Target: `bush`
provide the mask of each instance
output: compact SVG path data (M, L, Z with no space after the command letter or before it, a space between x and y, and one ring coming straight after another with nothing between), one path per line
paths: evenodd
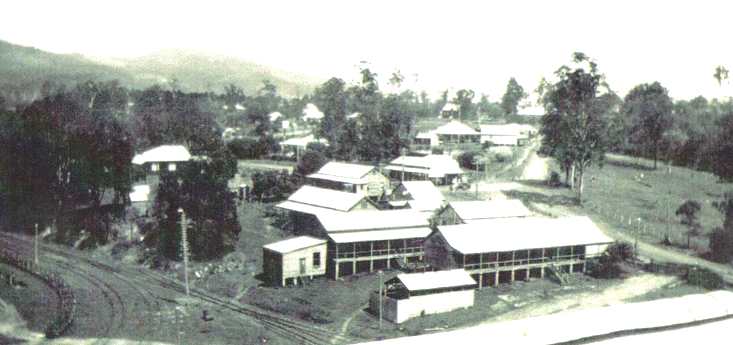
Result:
M560 175L558 172L554 171L552 171L549 177L548 181L548 185L552 187L557 187L561 185L562 184Z
M596 263L592 264L590 271L590 275L597 278L610 279L619 278L623 272L620 266L621 263L635 258L634 250L632 245L626 242L618 242L609 246Z
M468 151L460 154L457 159L460 166L465 169L474 170L476 169L476 164L473 162L477 159L481 158L481 153L476 151Z
M724 282L721 276L709 270L697 267L693 267L688 270L687 279L688 283L694 285L703 287L709 290L713 290L720 289L724 286Z
M733 231L730 231L723 228L717 228L709 235L710 249L712 258L716 261L724 263L730 262L733 257Z

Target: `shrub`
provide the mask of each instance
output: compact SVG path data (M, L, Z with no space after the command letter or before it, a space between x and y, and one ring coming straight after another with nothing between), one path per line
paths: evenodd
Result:
M609 246L596 263L592 264L590 271L590 275L597 278L608 279L619 278L623 272L620 266L621 263L635 258L634 250L632 245L626 242L618 242Z
M713 259L719 262L730 262L733 257L733 232L722 228L717 228L709 235L709 245L712 256Z
M460 154L457 159L460 166L465 169L475 170L476 168L475 160L481 158L481 153L474 151L468 151Z
M703 287L707 289L712 290L721 289L724 284L722 277L716 273L706 269L695 267L688 269L687 278L688 283L694 285Z
M560 175L558 172L554 171L552 171L549 177L548 181L548 185L553 187L557 187L561 185L562 184Z

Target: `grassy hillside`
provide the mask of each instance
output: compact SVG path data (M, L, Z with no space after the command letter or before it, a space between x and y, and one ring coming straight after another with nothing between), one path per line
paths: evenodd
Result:
M652 161L617 155L608 155L606 163L603 168L594 167L588 172L585 193L585 207L612 223L619 224L623 223L625 229L635 233L641 224L640 237L652 242L660 242L668 232L676 246L685 246L687 228L680 223L679 217L674 214L677 208L686 200L697 200L702 206L699 216L704 235L692 240L692 248L700 252L707 251L707 235L716 227L722 225L723 217L715 208L712 203L721 199L725 191L733 191L733 184L719 182L715 176L711 174L678 167L669 168L662 164L654 171Z

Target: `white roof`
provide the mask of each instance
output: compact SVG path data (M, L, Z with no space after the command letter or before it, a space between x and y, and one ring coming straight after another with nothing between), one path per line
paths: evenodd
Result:
M428 139L432 140L437 138L437 136L434 130L430 130L432 131L424 132L420 132L416 134L416 138L423 139Z
M456 104L449 102L443 106L442 111L458 111L459 109L459 108Z
M298 250L308 248L313 246L325 244L327 241L323 239L320 239L308 236L301 236L292 238L277 242L268 244L263 246L264 248L283 254L289 253Z
M304 185L289 197L288 201L292 203L296 203L328 209L347 212L360 202L364 197L362 194L344 192L330 189L316 187L308 185Z
M355 119L361 116L361 113L357 112L355 112L347 116L346 117L346 118L351 119Z
M611 243L613 239L604 234L588 217L580 216L575 217L555 218L536 217L520 218L508 218L479 221L466 224L439 226L439 231L451 247L464 254L510 251L514 250Z
M150 186L148 185L136 185L138 186L133 186L133 191L129 193L129 197L131 202L144 202L149 200Z
M476 281L472 278L468 272L462 269L456 269L452 270L436 271L420 273L399 274L396 278L401 281L407 290L414 291L465 286L469 285L471 286L476 285Z
M323 118L324 116L323 112L320 111L316 105L312 103L308 103L303 110L304 119L308 120L309 119L318 120Z
M357 164L337 162L329 162L315 173L307 176L310 178L314 178L355 184L363 184L368 183L367 175L375 168L373 166Z
M276 205L275 207L288 210L307 214L316 215L324 213L335 212L347 212L345 211L337 210L306 204L290 201L285 201Z
M427 217L416 210L405 209L403 210L371 210L357 211L346 213L338 213L334 212L328 213L323 213L318 215L319 220L327 232L352 231L379 229L392 229L418 227L423 227L430 226Z
M270 121L274 122L275 121L281 117L283 116L281 112L276 111L269 114Z
M457 161L450 156L446 155L428 155L426 156L401 156L393 160L383 169L387 170L411 172L427 174L431 178L438 178L453 174L464 174Z
M501 136L521 136L528 130L521 125L513 123L508 124L497 124L481 125L480 127L482 135Z
M468 222L478 220L503 218L526 217L534 215L520 200L512 199L498 199L496 200L464 201L452 201L449 205L464 222Z
M329 233L328 236L336 243L347 243L371 241L394 240L398 239L425 238L433 231L427 227L417 227L415 228L396 229L388 230L374 230L351 232L343 232Z
M177 162L188 161L191 157L189 152L183 145L163 145L148 150L134 156L132 163L138 165L140 165L151 162Z
M477 135L481 134L471 127L459 121L453 120L446 124L437 128L435 131L436 134L445 135Z
M291 138L284 141L279 144L285 146L296 146L306 148L309 143L316 142L326 144L328 141L324 138L315 139L314 135L311 134L303 137Z
M430 181L403 181L401 183L410 196L413 201L409 202L411 207L420 211L434 210L440 208L444 202L445 198L438 188Z

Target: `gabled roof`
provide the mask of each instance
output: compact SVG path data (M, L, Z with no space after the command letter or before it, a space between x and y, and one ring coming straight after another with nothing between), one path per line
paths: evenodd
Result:
M183 145L163 145L148 150L134 156L132 162L133 164L140 165L151 162L179 162L188 161L191 157L189 152Z
M449 111L459 111L459 106L451 102L449 102L445 104L441 110L442 112Z
M508 124L497 124L481 125L480 127L482 135L503 136L520 136L527 130L523 126L513 123Z
M326 210L332 210L345 212L350 210L360 202L365 197L361 194L344 192L330 189L314 187L315 186L304 185L290 196L286 202L277 205L277 207L291 209L283 206L294 204L306 205L310 209L314 207L320 208ZM317 211L319 209L313 209Z
M464 174L457 161L450 156L446 155L428 155L426 156L401 156L393 160L384 169L389 170L410 172L426 174L431 178L440 178L452 174Z
M445 198L438 188L430 181L404 181L400 183L404 187L412 201L409 202L411 208L416 209L419 211L431 211L440 208L445 200Z
M412 291L457 287L468 286L475 286L476 282L470 275L468 272L462 269L453 269L455 270L434 271L430 272L399 274L396 278L404 285L407 290Z
M307 177L312 178L356 184L364 184L368 182L367 175L375 169L373 166L349 163L337 162L329 162L316 172Z
M612 243L613 239L604 234L588 217L579 216L559 218L532 217L524 218L510 218L486 220L463 224L439 226L438 230L452 248L464 254L470 254L556 247Z
M478 220L503 218L526 217L534 215L520 200L510 199L498 199L496 200L464 201L453 201L448 204L464 222L469 222Z
M328 140L324 138L315 139L313 134L302 137L291 138L281 142L280 145L283 146L296 146L306 148L309 143L316 142L327 144Z
M292 238L281 241L268 244L262 247L282 254L286 254L294 251L311 247L324 244L328 241L308 236L300 236L298 237Z
M268 115L270 119L270 121L274 122L275 121L284 115L276 110L275 112L273 112Z
M302 112L304 116L303 118L306 120L312 119L315 120L319 120L323 118L324 117L324 113L320 111L316 105L312 103L307 103Z
M427 217L416 210L405 209L403 210L369 210L346 213L341 213L331 212L317 215L319 220L324 228L328 232L353 231L367 230L392 229L422 227L427 227L429 224Z
M400 239L425 238L433 231L428 227L417 227L415 228L394 229L388 230L373 230L350 232L337 232L329 233L328 236L336 243L347 243L373 241L395 240Z
M443 135L479 135L481 134L471 127L459 121L453 120L446 124L437 128L435 131L436 134Z

